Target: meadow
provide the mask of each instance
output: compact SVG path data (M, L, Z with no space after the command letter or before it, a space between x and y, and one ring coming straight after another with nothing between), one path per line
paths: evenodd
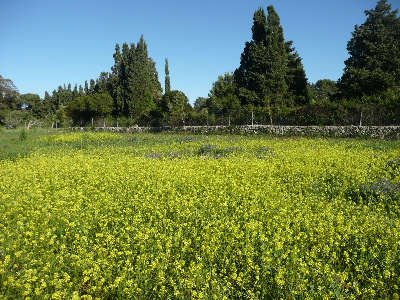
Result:
M91 132L73 133L3 130L0 134L0 272L0 299L338 299L400 299L400 141L365 140L359 139L281 138L259 135L245 136L219 135L95 133Z

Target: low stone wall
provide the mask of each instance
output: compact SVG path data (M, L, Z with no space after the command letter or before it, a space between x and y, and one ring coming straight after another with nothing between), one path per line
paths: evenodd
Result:
M189 132L195 134L229 133L234 134L256 134L261 133L282 136L309 136L332 137L351 137L370 138L393 139L400 139L400 126L285 126L263 125L246 125L242 126L193 126L171 127L140 127L136 126L132 127L97 127L94 130L99 131L124 132ZM92 128L75 128L75 130L93 130Z

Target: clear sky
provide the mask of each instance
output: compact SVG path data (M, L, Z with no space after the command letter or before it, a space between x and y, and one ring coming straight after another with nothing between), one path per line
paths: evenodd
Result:
M96 79L102 71L110 71L116 44L137 43L142 33L148 45L149 54L155 61L161 83L164 89L164 76L165 58L168 58L172 89L184 91L192 103L199 97L207 97L214 81L226 72L232 72L239 66L240 58L246 41L250 41L253 14L260 7L274 6L281 20L286 40L292 40L303 62L310 83L322 79L336 80L341 77L347 55L346 45L356 24L361 25L366 19L364 10L375 8L377 0L193 0L15 0L0 0L0 75L14 82L21 94L34 93L43 97L46 91L51 92L61 84L84 85L85 80ZM400 0L389 0L393 10L399 8Z

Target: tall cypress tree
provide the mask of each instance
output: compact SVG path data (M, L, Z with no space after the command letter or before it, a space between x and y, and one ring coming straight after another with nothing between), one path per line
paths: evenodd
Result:
M88 82L89 81L85 80L84 90L85 94L88 94L89 92L89 87Z
M380 0L374 9L365 11L367 18L364 24L360 26L356 26L351 39L346 46L350 56L345 62L345 67L343 76L339 81L339 87L342 94L348 98L360 98L365 95L372 95L387 91L389 89L400 89L400 19L397 15L399 10L391 11L391 6L387 0Z
M114 64L111 68L112 72L110 77L111 87L111 95L114 100L114 113L117 118L124 116L125 109L125 105L121 85L122 78L121 72L122 56L119 43L115 47L115 52L113 55L114 60Z
M286 80L291 96L293 100L295 105L304 105L308 104L309 100L308 86L308 82L302 61L302 59L297 52L293 46L292 48L293 41L289 41L285 43L287 51L288 59L288 68L286 76Z
M147 44L142 36L137 45L124 43L121 49L117 43L114 58L115 63L112 68L112 72L108 80L111 87L112 95L114 102L115 115L118 117L124 116L137 121L141 118L149 115L149 113L155 106L162 96L162 91L154 61L148 55Z
M95 87L96 83L94 79L91 79L90 82L89 90L89 94L92 95L95 93Z
M266 71L267 83L266 89L269 89L268 95L272 100L274 105L283 106L286 98L288 97L288 86L286 78L288 70L288 58L286 50L283 29L280 23L280 19L273 6L271 5L266 9L268 10L267 25L266 52L267 59L265 59L267 72Z
M75 99L80 96L78 90L78 86L76 83L73 90L73 99Z
M124 43L122 47L121 62L120 66L119 83L120 94L122 97L123 107L122 114L127 117L133 117L130 105L133 100L132 89L133 68L132 63L132 50L133 52L135 47L132 43L130 47L127 43Z
M166 94L171 91L170 77L169 72L169 67L168 60L166 57L165 62L165 94Z
M158 79L158 74L155 66L155 62L149 57L147 44L142 36L135 50L133 60L133 77L131 82L132 98L129 108L131 117L137 119L148 116L151 110L155 108L156 105L160 100L162 96L162 90L161 85Z
M263 8L259 8L254 14L253 18L252 37L252 42L246 42L244 50L242 54L239 68L234 71L234 76L238 89L238 95L243 105L248 105L263 106L264 102L264 97L263 92L265 89L266 82L265 77L261 76L265 73L265 60L263 56L265 55L265 43L267 35L266 31L267 25L266 15Z
M111 88L111 85L110 74L107 72L101 72L99 76L99 78L97 78L95 88L95 93L107 94L105 93L112 94Z
M301 94L304 98L307 91L307 81L301 59L291 46L292 42L285 42L284 38L283 29L280 23L280 19L273 6L268 6L268 16L266 16L263 8L259 8L255 13L253 18L252 35L252 41L246 43L244 51L241 56L241 60L239 68L235 71L234 76L238 89L238 95L242 103L251 105L271 108L272 106L279 107L291 105L294 99L300 98Z

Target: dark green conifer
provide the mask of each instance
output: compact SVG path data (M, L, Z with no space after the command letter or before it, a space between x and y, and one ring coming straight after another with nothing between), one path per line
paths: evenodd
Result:
M237 87L237 93L242 104L246 105L264 107L268 108L290 106L295 102L300 104L306 101L307 95L307 81L301 59L291 46L292 42L285 42L282 26L280 24L280 19L273 6L268 6L268 16L266 16L264 9L260 8L256 11L253 18L252 35L252 41L246 43L245 49L241 56L241 62L239 68L235 71L234 76Z
M89 93L89 87L88 82L89 81L85 80L84 89L84 93L87 94Z
M351 39L346 46L350 56L345 62L345 67L343 76L339 81L339 87L342 94L348 98L361 98L365 95L372 95L381 93L390 89L395 90L400 88L400 19L397 15L399 10L391 11L391 6L387 0L380 0L374 9L365 11L367 18L364 24L360 26L356 25Z
M155 66L155 62L149 57L147 44L142 36L139 41L135 50L133 60L133 76L131 84L132 90L132 100L129 106L131 117L137 119L148 116L151 110L155 108L157 103L159 102L162 96L162 90L161 85L158 79L158 74Z
M137 45L124 43L121 50L118 44L116 46L116 51L114 55L114 65L109 79L112 96L114 100L115 114L118 117L124 116L132 119L137 122L142 118L148 116L150 111L155 107L156 103L162 98L162 90L161 85L158 79L158 74L156 70L154 61L148 55L147 45L142 35Z
M265 63L267 71L265 75L267 79L265 88L266 90L266 98L271 100L274 106L284 106L289 94L288 92L287 75L289 70L288 65L288 57L285 44L283 29L280 23L280 19L273 6L271 5L266 9L268 10L267 23L266 52Z
M238 95L243 105L251 105L262 106L263 102L263 97L262 93L265 82L265 78L260 75L264 72L261 59L264 51L264 44L266 37L266 16L263 8L259 8L255 13L253 18L252 37L252 42L246 42L244 50L241 56L241 60L239 68L235 70L234 74L235 82L237 83L238 91Z
M288 68L286 76L286 79L291 98L293 99L294 104L299 105L305 105L309 103L308 82L302 61L302 59L298 53L292 45L292 41L286 42L286 46L288 58Z
M115 47L115 52L113 55L114 60L114 64L111 69L112 71L110 78L111 90L111 95L114 100L114 112L116 117L123 117L125 109L124 100L121 90L121 67L122 57L119 43Z
M165 94L166 94L171 91L170 77L169 72L169 67L168 60L166 57L165 62Z

